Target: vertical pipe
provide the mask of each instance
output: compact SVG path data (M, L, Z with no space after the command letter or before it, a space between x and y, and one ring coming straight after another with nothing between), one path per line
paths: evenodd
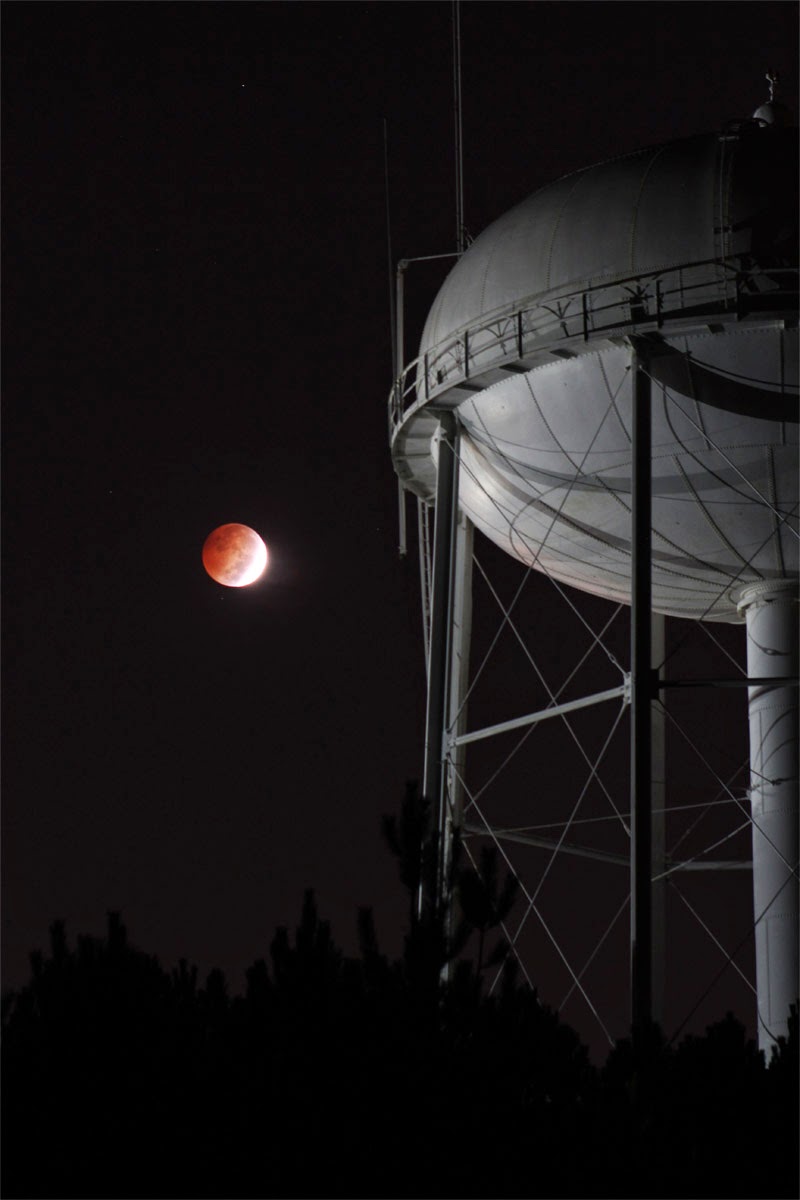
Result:
M404 336L404 298L403 291L405 260L401 260L396 271L395 319L396 323L394 341L395 395L394 407L395 411L395 420L399 423L402 417L403 407ZM407 552L406 517L405 490L402 482L398 477L399 533L399 557L405 557Z
M407 552L407 522L405 488L401 479L398 476L398 499L399 529L398 536L399 556L405 559Z
M466 745L452 745L451 740L466 732L468 677L472 614L473 525L465 513L458 513L456 524L453 563L452 629L449 674L449 693L447 707L447 739L449 746L447 761L448 830L446 836L446 844L450 839L453 828L460 829L463 809L463 779Z
M651 894L652 864L651 826L651 703L652 699L651 652L651 394L645 345L641 339L632 339L631 367L632 383L632 537L631 642L631 1010L634 1038L646 1033L652 1021L652 917Z
M666 783L666 721L664 708L666 693L655 691L651 703L650 722L651 744L651 864L653 881L651 891L652 917L652 1020L664 1027L664 1008L666 937L666 879L664 875L666 859L665 829ZM651 656L652 680L654 688L662 673L661 668L665 660L665 617L659 613L653 613L651 623Z
M421 602L422 606L423 640L426 680L429 680L430 636L431 550L429 536L429 529L428 508L425 502L418 496L418 536Z
M448 693L446 701L446 727L444 735L445 754L440 832L441 844L441 874L444 890L441 898L445 909L445 931L448 938L452 937L458 924L459 914L457 894L448 893L454 850L454 841L462 827L466 746L453 744L453 740L466 731L468 679L472 616L473 527L466 514L458 512L456 516L453 549L452 592L448 673ZM450 979L452 963L448 961L443 968L443 979Z
M405 365L404 358L404 274L407 263L405 259L398 263L396 274L396 295L395 310L396 322L395 351L396 363L395 367L397 384L399 391L399 402L402 407L403 389L402 377Z
M423 793L430 803L437 829L442 833L445 827L446 805L444 746L447 712L449 667L452 627L453 553L458 507L457 466L457 426L455 416L448 411L440 415L433 563L432 601Z
M748 688L749 712L754 909L759 1047L769 1056L777 1038L788 1035L789 1006L798 1000L798 777L798 688L775 683ZM748 676L796 680L798 671L798 582L790 580L770 580L751 585L741 594L739 609L746 619Z

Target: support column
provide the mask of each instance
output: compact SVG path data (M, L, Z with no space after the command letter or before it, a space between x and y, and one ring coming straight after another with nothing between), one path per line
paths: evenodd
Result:
M445 734L447 721L452 630L453 580L453 563L458 511L458 467L457 423L454 414L445 411L440 417L434 539L430 642L423 793L431 804L433 819L442 839L439 850L443 849L446 824Z
M418 537L421 605L422 611L423 643L426 683L429 679L430 657L430 641L432 574L432 554L430 539L429 507L422 498L418 498Z
M634 1038L646 1032L652 1021L652 906L651 901L652 855L651 787L652 777L651 730L651 705L653 694L651 659L651 393L647 352L642 339L632 339L631 367L632 383L632 510L631 665L631 1013Z
M457 516L454 550L452 617L448 710L446 737L448 741L466 733L468 678L472 615L473 526L467 515L460 511ZM465 767L466 745L454 745L451 741L447 758L446 778L447 820L445 831L445 870L447 865L453 829L461 829L464 791L461 781Z
M797 1001L800 984L798 980L798 687L777 684L749 687L749 712L754 906L759 1047L769 1056L776 1038L788 1034L789 1005ZM738 609L746 618L748 676L798 679L798 586L795 580L776 580L753 584L742 593Z
M666 860L665 829L666 783L666 721L664 709L667 693L655 691L650 705L651 757L651 865L653 882L651 886L652 926L652 1019L663 1027L666 960L666 879L664 875ZM660 669L665 659L665 616L653 612L651 623L651 655L652 679L654 688L660 676Z

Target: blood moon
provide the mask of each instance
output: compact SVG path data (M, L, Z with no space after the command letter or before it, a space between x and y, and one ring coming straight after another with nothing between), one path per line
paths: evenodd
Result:
M236 522L219 526L207 538L203 546L202 555L203 564L207 572L216 582L229 587L242 587L253 583L263 574L268 562L267 547L259 535L250 527Z

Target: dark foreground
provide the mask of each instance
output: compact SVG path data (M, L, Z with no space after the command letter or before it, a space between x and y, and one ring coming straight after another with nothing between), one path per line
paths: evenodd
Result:
M768 1066L731 1016L671 1051L655 1035L650 1049L635 1055L629 1042L618 1044L601 1071L593 1069L576 1035L507 973L503 991L490 1001L477 992L475 971L464 969L442 997L427 995L408 960L390 966L371 945L366 919L361 960L345 960L334 946L309 897L294 941L279 930L271 949L271 962L253 964L244 997L229 999L222 976L212 972L203 987L185 963L168 975L153 958L129 947L122 923L111 917L106 940L84 938L70 951L61 926L53 926L49 957L34 956L32 982L4 1002L3 1197L29 1197L406 1197L651 1196L789 1197L797 1195L797 1028Z
M655 1028L642 1040L618 1042L601 1070L594 1068L576 1034L519 981L497 930L513 899L513 880L501 881L490 853L482 861L483 884L472 871L455 878L462 920L452 935L428 883L436 857L435 845L420 855L421 808L410 795L399 823L386 818L385 831L409 897L409 928L401 960L390 962L378 949L370 910L359 912L360 957L349 960L338 950L308 891L295 937L279 927L265 959L248 969L245 996L230 998L221 972L212 972L203 985L185 961L169 973L152 957L131 946L119 916L110 914L106 938L81 937L71 949L62 923L52 925L49 955L33 954L31 982L3 1000L2 1194L5 1200L82 1198L407 1197L742 1197L766 1199L798 1196L798 1021L795 1007L789 1035L768 1063L731 1016L671 1048ZM503 985L487 997L482 977L504 960ZM452 964L449 984L440 982L445 962Z

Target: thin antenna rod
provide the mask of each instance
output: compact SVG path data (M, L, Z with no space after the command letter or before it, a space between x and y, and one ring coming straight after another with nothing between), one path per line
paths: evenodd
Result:
M384 116L383 121L385 198L389 295L390 321L393 377L396 381L399 374L398 359L398 351L396 331L395 296L394 266L391 231L390 196L388 152L388 129L387 120Z
M460 0L452 0L453 46L454 121L455 137L456 224L456 243L458 254L464 253L465 245L463 161L462 89L461 84L461 41Z

